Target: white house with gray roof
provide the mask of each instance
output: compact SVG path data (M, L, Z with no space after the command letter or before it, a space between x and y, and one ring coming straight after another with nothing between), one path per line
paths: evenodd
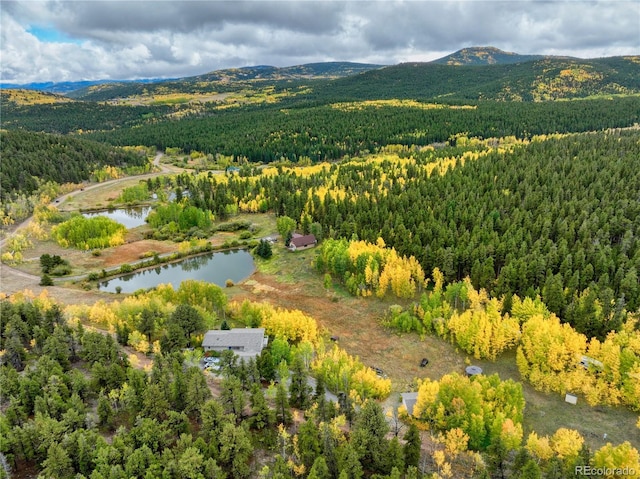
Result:
M246 359L254 358L259 355L268 342L264 328L234 328L229 330L209 330L204 336L202 344L204 351L214 351L221 352L227 350L233 351L238 357Z

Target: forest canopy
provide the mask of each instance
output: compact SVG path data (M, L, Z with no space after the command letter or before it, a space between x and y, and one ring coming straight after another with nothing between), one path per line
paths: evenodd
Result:
M2 158L2 167L0 171L0 182L2 186L0 198L3 202L11 195L19 192L28 194L37 190L40 185L47 181L59 183L79 183L90 179L94 171L106 166L125 168L133 167L142 168L148 164L145 154L128 149L115 148L108 145L74 137L15 130L0 130L0 154Z

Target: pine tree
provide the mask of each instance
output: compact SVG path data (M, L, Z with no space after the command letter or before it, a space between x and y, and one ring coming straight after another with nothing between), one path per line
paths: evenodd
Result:
M292 366L292 372L289 389L291 406L300 409L306 409L309 403L312 388L308 384L308 378L305 364L300 355L295 355Z
M409 467L413 466L418 467L420 459L421 449L421 441L419 429L412 422L403 438L406 441L404 447L404 458L406 466Z
M291 412L289 406L289 401L286 387L284 382L280 381L277 386L276 391L276 396L275 400L276 406L276 416L278 423L283 424L289 424L291 420Z
M252 413L250 420L251 425L254 429L261 430L271 426L275 421L275 413L269 408L264 396L264 394L259 384L254 384L251 395L250 401Z
M318 456L315 460L311 468L307 479L329 479L331 478L327 464L325 458L322 456Z
M385 461L387 457L388 443L385 437L389 431L389 427L381 407L377 402L370 400L365 402L358 414L355 421L352 433L352 443L354 447L358 452L363 463L367 464L376 472L385 472Z

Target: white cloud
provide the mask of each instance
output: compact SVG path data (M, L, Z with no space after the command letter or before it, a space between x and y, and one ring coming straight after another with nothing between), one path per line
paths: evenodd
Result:
M492 46L515 52L593 57L640 53L640 3L633 1L580 1L550 2L529 0L515 1L232 1L46 1L3 1L0 74L3 81L17 82L188 76L223 68L262 64L285 66L318 61L353 61L390 64L406 61L428 61L468 46ZM55 29L74 42L44 42L28 32L33 26Z

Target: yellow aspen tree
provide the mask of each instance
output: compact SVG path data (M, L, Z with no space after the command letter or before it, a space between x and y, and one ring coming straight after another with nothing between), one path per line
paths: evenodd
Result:
M574 458L578 456L584 442L584 438L580 434L580 433L574 430L565 428L559 428L552 436L550 440L550 444L555 454L561 459Z
M509 449L517 449L521 444L523 436L523 429L521 424L514 423L512 419L506 418L502 424L500 436L504 445Z
M444 441L446 451L453 460L461 453L465 452L468 447L469 436L460 428L454 428L446 431Z
M438 292L442 291L442 287L444 283L444 276L443 274L438 267L435 267L432 272L432 278L434 282L434 292Z
M640 456L638 450L626 441L619 445L613 446L610 442L594 453L593 460L593 464L594 468L604 468L612 471L619 470L623 474L614 474L605 476L608 478L637 478L640 473Z
M529 453L539 460L545 461L553 457L554 451L552 447L550 442L549 437L545 436L540 437L534 432L529 434L526 442L525 447Z

